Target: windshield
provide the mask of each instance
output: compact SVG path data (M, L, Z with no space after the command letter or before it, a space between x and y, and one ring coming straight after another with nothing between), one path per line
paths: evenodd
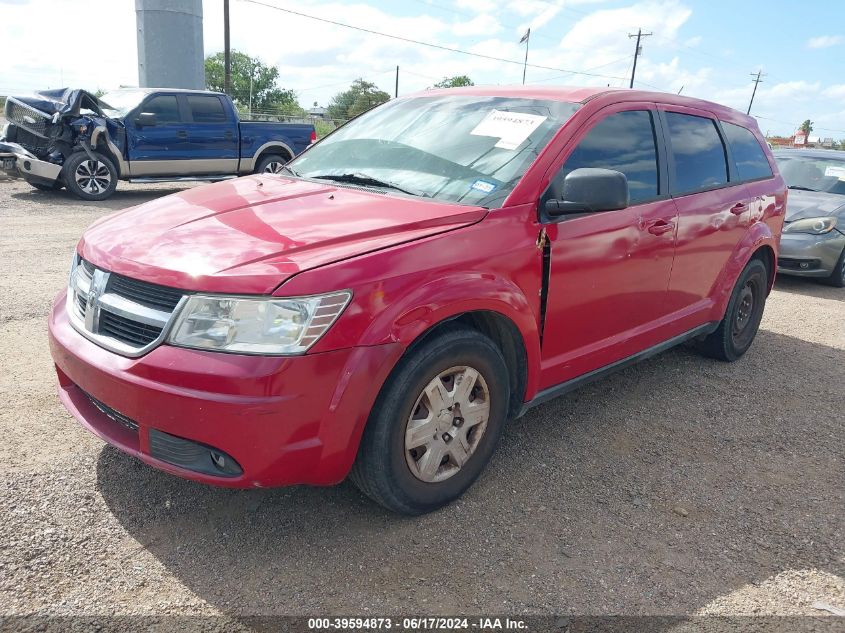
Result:
M579 104L533 99L474 96L434 96L393 100L360 116L336 131L289 164L296 176L337 180L342 176L346 182L385 187L439 200L489 207L499 207L537 156L567 119L577 110Z
M845 155L841 157L828 157L776 154L775 158L782 176L790 188L824 192L845 195Z
M125 116L141 102L147 93L141 90L116 90L105 94L99 98L100 106L104 113L108 116L116 118Z

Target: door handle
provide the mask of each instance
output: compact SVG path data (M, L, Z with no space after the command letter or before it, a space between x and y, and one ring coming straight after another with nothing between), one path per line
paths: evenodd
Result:
M180 130L176 132L176 136L179 138L187 138L188 136L187 131L183 130Z
M657 220L648 225L647 231L654 235L662 235L666 233L674 230L675 226L674 222L668 222L664 220Z
M224 133L224 137L228 140L231 140L233 136L233 135L232 131L227 131Z
M749 210L748 204L744 203L745 202L741 202L736 204L730 208L730 212L735 215L740 215Z

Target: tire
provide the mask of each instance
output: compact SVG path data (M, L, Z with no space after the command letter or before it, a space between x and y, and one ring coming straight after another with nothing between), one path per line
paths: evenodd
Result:
M63 170L65 184L70 192L81 199L93 201L100 201L109 198L114 192L117 185L118 173L111 159L100 153L94 151L95 161L90 160L86 152L79 151L72 154L65 162Z
M464 493L479 476L494 452L507 416L510 392L508 371L501 352L489 338L470 328L454 327L425 342L406 356L397 366L384 386L370 414L350 477L357 487L374 501L395 512L408 515L419 515L444 506ZM425 391L428 387L430 393L445 395L439 417L428 410L432 403ZM473 380L469 398L461 397L460 386L468 380ZM410 427L418 431L415 436L407 432ZM432 387L438 380L442 389ZM485 403L488 416L484 420ZM432 454L437 461L428 458Z
M829 277L822 280L827 284L836 287L841 288L845 287L845 248L844 248L833 271Z
M47 185L39 183L30 182L29 184L34 188L40 191L56 191L61 190L64 186L64 182L58 181L51 185Z
M280 155L276 154L270 154L264 156L259 162L254 172L255 173L281 173L284 166L289 160Z
M717 329L696 345L698 351L704 355L726 362L736 361L749 349L756 335L763 313L767 294L769 273L765 265L761 260L755 258L749 262L739 277L732 292L725 314Z

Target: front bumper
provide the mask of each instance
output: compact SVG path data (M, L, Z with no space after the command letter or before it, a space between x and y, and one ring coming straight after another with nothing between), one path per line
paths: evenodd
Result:
M845 235L833 229L830 233L822 235L784 233L781 238L778 260L778 272L784 274L812 277L828 277L833 271L845 247Z
M11 177L22 178L29 182L51 186L55 184L61 175L62 166L39 159L17 143L0 142L0 169Z
M83 426L113 446L157 468L193 480L228 487L257 487L299 484L331 485L343 480L352 464L364 425L382 383L402 352L398 344L353 348L294 357L262 357L191 350L162 345L140 358L126 358L101 348L75 331L68 321L64 291L56 299L49 321L50 348L58 375L60 400ZM236 475L214 475L175 465L172 459L156 457L156 431L218 450L234 459L243 471Z

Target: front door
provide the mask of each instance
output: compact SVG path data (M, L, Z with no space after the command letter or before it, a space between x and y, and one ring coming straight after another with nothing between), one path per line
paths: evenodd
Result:
M187 126L177 96L173 94L158 94L146 99L133 114L127 117L128 154L132 176L157 176L180 175L180 162L191 158L188 142ZM153 113L157 119L154 126L138 126L135 120L138 113Z
M544 198L559 196L563 179L571 170L587 167L613 169L627 175L630 205L622 210L567 217L545 224L549 248L549 281L542 344L541 388L549 387L610 364L661 342L661 326L670 313L666 300L674 254L677 210L668 193L661 126L654 106L649 104L624 104L604 109L595 115L580 132L577 143L554 178Z

